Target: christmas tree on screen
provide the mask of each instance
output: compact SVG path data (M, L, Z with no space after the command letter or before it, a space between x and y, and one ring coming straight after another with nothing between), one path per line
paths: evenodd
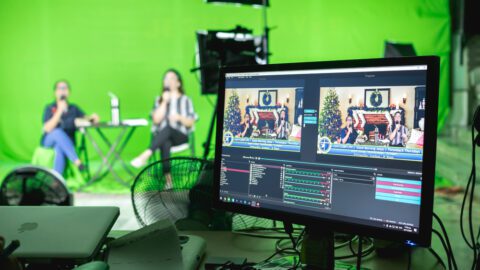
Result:
M240 99L236 91L233 91L231 96L228 99L226 111L224 118L224 127L225 131L229 131L236 135L241 132L241 125L240 127L241 119L241 112L239 104L240 104Z
M329 89L325 98L321 106L321 110L319 118L319 135L328 137L333 143L336 139L340 134L341 126L342 125L341 114L339 107L339 98L335 90Z

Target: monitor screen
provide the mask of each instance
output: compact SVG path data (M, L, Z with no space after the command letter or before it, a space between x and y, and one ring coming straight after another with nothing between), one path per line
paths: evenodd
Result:
M322 223L334 225L340 230L428 245L430 240L436 132L438 88L438 60L432 56L400 59L384 59L228 68L222 71L218 111L216 159L216 203L224 208L243 213L302 223Z

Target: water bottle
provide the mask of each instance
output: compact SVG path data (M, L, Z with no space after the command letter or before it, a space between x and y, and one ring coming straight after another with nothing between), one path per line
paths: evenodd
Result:
M114 125L119 125L120 123L120 116L119 105L119 101L118 97L113 94L114 93L109 92L109 95L111 99L111 124Z

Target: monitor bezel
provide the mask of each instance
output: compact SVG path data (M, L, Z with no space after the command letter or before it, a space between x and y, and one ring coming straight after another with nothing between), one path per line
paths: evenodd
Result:
M217 112L216 139L214 169L214 208L250 215L316 227L388 240L411 243L415 245L428 247L431 243L433 202L434 196L434 184L437 129L439 85L439 68L440 58L435 56L365 59L332 61L277 64L250 66L224 67L220 68L219 87L217 105ZM302 70L344 68L373 67L400 66L408 66L410 65L427 65L426 92L426 99L428 103L425 113L425 120L424 137L429 139L424 141L422 171L423 178L422 187L419 230L418 234L397 231L379 227L364 225L352 222L341 221L328 218L323 218L269 209L256 208L239 204L220 201L220 186L221 158L225 94L225 77L226 73Z

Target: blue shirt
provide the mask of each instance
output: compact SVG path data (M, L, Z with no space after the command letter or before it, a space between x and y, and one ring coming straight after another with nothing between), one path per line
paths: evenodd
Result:
M84 117L85 113L79 107L74 104L68 104L68 110L62 114L60 121L56 128L60 128L65 131L65 132L75 144L75 133L76 129L75 124L75 119ZM46 106L44 110L43 117L43 122L44 124L53 117L57 109L56 103L55 102ZM46 134L44 133L42 136L42 143Z
M356 130L352 128L352 131L349 136L346 142L346 144L354 144L358 135L357 131ZM348 132L348 129L346 127L341 130L340 139L343 140Z

